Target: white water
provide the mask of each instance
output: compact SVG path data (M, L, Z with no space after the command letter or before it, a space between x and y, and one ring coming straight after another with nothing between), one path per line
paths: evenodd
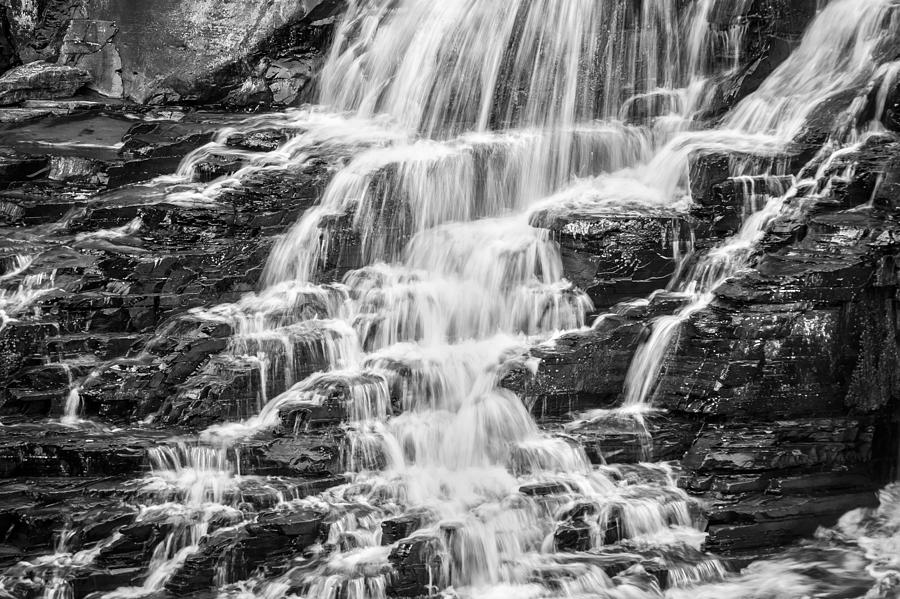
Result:
M588 558L575 559L559 549L555 530L567 517L589 528L589 549L601 549L607 527L616 524L632 550L663 550L679 585L691 586L723 578L722 565L711 559L683 568L672 555L698 548L704 535L695 529L691 500L676 486L676 473L665 465L595 468L572 440L543 433L519 399L499 386L504 364L532 344L584 326L592 307L586 296L565 280L559 250L550 235L529 225L532 214L651 214L676 219L692 206L686 183L690 156L697 152L737 151L772 158L786 147L819 101L876 73L872 50L897 13L886 0L833 0L814 24L800 52L731 114L719 130L695 131L691 118L708 97L707 75L735 68L737 55L717 71L709 65L717 47L739 48L743 29L713 35L706 22L714 2L701 0L680 16L670 0L647 0L634 15L626 2L515 0L352 2L323 73L321 106L253 120L246 127L286 127L294 133L280 149L264 154L243 153L247 166L237 174L169 198L174 203L208 203L251 171L299 168L313 156L327 151L344 157L321 200L279 241L266 266L263 289L232 304L192 312L190 320L228 322L234 332L227 351L254 364L260 373L259 413L206 430L202 445L181 444L152 451L153 471L140 485L154 501L141 512L141 521L170 516L179 522L155 549L142 586L116 590L111 598L158 593L205 537L214 514L237 514L234 491L244 485L232 444L278 425L282 411L323 405L337 397L345 413L347 483L307 500L278 498L278 510L319 509L329 515L328 538L315 556L282 578L241 581L240 594L275 598L292 588L306 598L385 596L391 547L381 547L381 522L402 515L420 518L413 538L442 564L431 572L434 589L466 597L663 596L659 586L637 565L613 580ZM636 411L647 405L661 363L683 321L709 304L718 285L751 264L752 251L791 195L777 195L762 205L753 190L740 233L703 257L678 283L688 307L655 323L629 374L625 406ZM330 257L349 238L359 264L338 283L327 283ZM618 121L648 99L671 98L660 118L635 126ZM188 178L200 160L223 149L229 130L184 162L178 176ZM533 496L528 485L546 485L548 494Z
M893 0L873 0L862 7L857 0L838 0L829 4L812 23L799 48L764 83L759 90L740 103L724 121L723 126L735 130L741 139L758 132L770 133L772 142L760 144L761 149L773 144L786 148L807 125L815 108L841 92L849 92L879 73L878 52L881 45L890 42L900 23L900 10ZM760 207L752 189L746 198L754 203L744 208L744 218L740 231L721 246L708 253L678 284L677 289L688 298L685 307L674 315L659 318L654 324L652 335L638 350L626 378L624 408L636 412L648 409L661 366L683 323L714 300L714 290L730 278L749 267L758 242L799 188L813 187L819 182L825 182L829 166L834 159L858 146L841 147L858 136L855 131L841 136L835 132L828 146L840 148L826 160L812 179L798 182L789 190L769 195L769 199ZM893 69L889 66L882 69L884 80L892 77ZM739 181L744 174L739 164L733 173ZM741 151L736 143L731 149ZM780 174L763 172L756 175Z
M543 568L557 577L569 567L555 555L553 512L579 501L593 505L591 544L599 546L611 514L618 513L627 538L660 546L696 545L703 535L690 531L689 501L670 478L623 488L605 472L592 469L579 448L541 433L517 397L499 388L500 365L532 341L583 326L591 303L565 281L555 243L527 223L535 211L588 214L654 213L674 217L691 206L686 187L690 155L699 152L736 151L774 158L793 137L810 110L812 82L788 80L801 67L789 61L778 74L777 99L766 85L728 117L722 130L690 133L690 114L700 106L710 40L702 25L712 3L698 2L691 19L680 24L667 2L645 2L639 35L601 25L617 21L618 3L523 3L515 8L482 2L435 3L410 0L389 8L365 1L351 5L323 76L323 103L368 118L387 112L400 125L395 136L377 134L334 176L319 206L306 213L274 250L265 271L266 289L237 306L217 309L238 331L232 350L251 355L266 354L268 363L288 364L297 353L297 297L283 302L286 288L328 295L298 337L306 340L324 325L342 332L323 346L324 371L305 378L283 366L271 376L283 377L283 392L246 421L214 427L204 435L208 443L225 445L278 424L280 411L322 404L337 393L345 404L348 444L345 458L354 482L295 505L330 510L337 504L366 504L366 518L343 518L333 525L328 541L338 548L299 586L305 597L384 596L389 549L379 548L380 520L410 512L421 514L416 539L444 565L431 573L435 590L450 585L469 597L526 592L530 572ZM687 307L655 324L652 337L636 356L626 391L625 410L645 405L665 353L683 321L709 304L718 285L749 265L754 247L791 195L777 195L763 204L751 189L744 225L737 235L701 259L680 283ZM844 20L832 45L870 45L884 3L872 1L872 10L848 23L846 2L830 5L810 31L815 44L825 43L821 32ZM625 88L679 98L675 113L647 128L591 120L620 113ZM355 235L360 266L334 288L314 286L342 235ZM648 593L647 583L612 581L599 569L583 565L566 592L627 596L629 585ZM870 76L876 66L870 55L849 65L827 51L832 58L818 64L820 78ZM598 98L584 95L585 81L623 68L617 59L634 67ZM515 491L532 482L562 484L562 489L537 502ZM698 566L681 573L685 585L722 578L717 566ZM613 62L583 66L583 56L596 56L598 39L612 49ZM267 596L284 588L281 580L251 584L253 594ZM522 104L509 100L514 89L527 90ZM272 335L279 340L269 347L254 340ZM638 68L636 54L651 58ZM304 153L294 145L289 161Z
M624 537L657 546L697 546L704 535L693 529L688 500L669 473L659 478L649 466L638 485L620 485L614 472L593 470L580 447L542 433L519 399L498 386L502 365L533 341L584 325L591 301L564 280L557 246L547 233L529 226L530 214L561 188L574 195L603 172L627 182L644 168L644 182L628 202L635 211L657 206L671 216L689 207L682 187L689 147L677 143L675 172L660 184L651 176L657 150L689 124L690 102L677 103L683 111L645 128L592 118L617 113L627 86L636 85L649 92L661 88L686 99L689 84L702 86L701 59L681 46L681 32L690 31L691 52L705 52L705 2L694 17L681 22L669 2L647 2L642 15L625 15L624 4L524 2L515 8L482 2L435 3L410 0L389 10L368 1L352 5L323 76L323 103L368 118L387 108L399 125L394 136L369 127L370 138L347 140L360 148L333 177L319 205L305 214L274 250L265 269L266 289L233 305L195 312L192 318L225 320L236 332L229 350L273 366L264 376L272 389L287 389L245 421L212 427L204 435L205 442L223 447L280 423L280 412L324 404L337 394L344 406L348 437L345 460L354 482L292 508L366 504L369 517L332 524L334 542L351 533L355 541L303 584L308 597L329 596L340 587L353 596L380 596L388 583L381 572L390 549L379 549L380 521L409 512L422 514L417 536L448 568L434 574L436 587L477 588L524 582L528 569L513 564L542 561L537 555L554 551L555 512L578 500L592 506L593 544L602 544L604 528L615 512ZM619 63L596 64L580 75L584 55L596 55L600 38L609 49L627 47L622 58L634 71L599 100L586 97L586 80L620 68ZM341 235L354 237L360 268L348 272L341 285L317 285ZM292 139L281 151L251 160L251 169L302 162L312 141ZM291 365L314 353L322 359L322 372L305 377ZM315 110L297 115L305 136L330 117ZM604 30L604 23L634 18L645 24L640 33ZM561 486L545 498L521 495L519 486L539 483ZM511 88L528 89L524 106L505 96ZM585 574L611 588L616 585L597 567ZM655 58L638 68L637 54ZM492 131L498 119L514 128ZM553 557L546 567L565 570ZM346 137L336 127L334 146Z

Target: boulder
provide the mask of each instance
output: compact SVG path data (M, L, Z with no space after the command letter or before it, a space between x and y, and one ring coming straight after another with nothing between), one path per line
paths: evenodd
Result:
M80 68L62 65L56 65L40 61L36 61L12 70L0 77L0 105L7 105L14 104L30 99L63 98L69 97L85 85L91 81L90 73Z

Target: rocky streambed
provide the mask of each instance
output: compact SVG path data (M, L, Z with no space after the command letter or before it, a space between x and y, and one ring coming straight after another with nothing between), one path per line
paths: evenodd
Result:
M0 197L0 593L16 598L186 595L341 597L510 596L724 596L894 596L895 491L900 445L897 327L900 171L897 7L883 0L815 2L696 2L573 4L570 10L522 4L508 14L483 2L442 12L425 2L279 5L171 3L153 7L61 2L0 4ZM591 62L600 40L609 48L638 47L658 59L647 65L623 49ZM494 73L493 101L484 104L473 80ZM563 91L583 89L585 77L603 94L577 101ZM505 59L497 72L484 65L491 56ZM425 56L443 68L427 69L413 57ZM808 70L821 78L803 88Z

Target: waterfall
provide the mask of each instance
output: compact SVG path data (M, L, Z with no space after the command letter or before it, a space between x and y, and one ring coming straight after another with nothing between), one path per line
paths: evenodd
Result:
M284 411L326 404L337 394L344 403L348 442L343 459L353 481L297 506L362 502L376 509L365 521L339 519L328 534L338 549L326 564L301 577L300 592L305 597L381 597L393 582L382 573L401 546L422 554L432 588L502 589L526 583L528 570L513 565L543 556L541 567L559 579L567 567L554 554L581 525L588 531L585 549L608 544L612 525L622 537L665 545L694 544L703 535L692 529L690 501L669 477L624 489L605 473L591 468L581 448L541 431L518 398L498 385L503 363L529 344L584 325L591 301L564 279L558 247L547 234L529 225L536 210L604 215L624 212L678 216L691 208L686 176L690 157L699 152L741 152L774 161L794 137L814 104L874 72L872 50L892 13L882 0L866 0L873 8L851 16L846 2L832 2L821 14L799 50L802 58L788 61L715 130L696 131L691 116L702 107L711 75L735 69L735 61L715 66L712 56L723 47L738 47L745 29L715 33L708 25L715 2L701 1L680 12L668 1L628 2L512 2L406 0L398 2L352 1L323 72L321 105L378 125L349 141L352 156L331 180L318 206L307 211L271 252L262 289L235 306L213 310L237 332L230 351L265 357L261 364L287 364L325 330L339 333L322 347L324 371L303 378L286 366L269 372L285 390L244 421L211 427L203 437L212 445L228 444L277 425ZM742 231L684 271L677 288L687 299L683 309L654 323L651 338L638 350L626 382L624 411L645 410L664 357L683 322L709 304L718 285L749 265L756 244L792 193L758 194L751 188ZM304 159L303 144L317 138L344 139L349 133L316 110L299 114L307 132L259 165ZM413 513L418 531L391 549L380 549L378 523ZM356 262L335 294L327 284L329 260L341 242L352 245ZM609 591L615 585L594 569L572 591ZM642 103L664 117L639 125L620 122ZM820 46L816 73L804 78L799 71L812 45ZM686 581L721 578L719 566L684 571ZM558 489L538 501L511 498L534 488ZM267 594L283 588L283 579L261 583L255 593ZM316 314L295 309L318 296ZM839 35L823 36L840 20Z
M195 313L196 319L221 318L236 332L228 351L265 359L281 393L244 421L214 426L203 435L208 443L225 446L279 424L280 414L342 398L348 437L344 460L354 482L316 498L328 504L363 501L375 508L374 522L331 525L336 539L355 530L353 544L302 582L304 596L325 597L339 588L350 596L381 596L389 580L377 572L390 556L370 529L405 513L417 514L418 530L407 542L443 565L431 573L435 591L447 586L481 588L522 581L523 572L512 564L564 542L548 514L579 502L591 506L583 521L594 530L589 546L603 546L614 524L623 538L678 545L699 543L687 497L669 477L648 476L636 487L620 488L613 475L592 469L583 451L566 439L542 433L518 397L498 386L503 364L534 341L585 326L592 302L564 279L558 246L548 233L529 225L532 212L565 196L579 202L602 176L617 182L593 203L598 210L614 210L627 196L630 209L679 213L689 208L680 171L661 183L654 178L653 157L690 124L709 71L708 1L681 12L669 1L596 3L592 0L497 3L470 0L446 3L408 0L401 2L353 2L339 29L322 77L321 105L379 125L354 138L318 109L297 114L306 132L254 168L304 159L304 145L323 138L355 148L346 164L335 173L317 206L306 212L270 253L262 290L237 304ZM324 330L341 331L320 372L304 378L287 366ZM648 100L658 109L657 98L672 98L657 125L630 125L616 120L623 106ZM356 263L336 289L327 284L329 261L339 243L352 244ZM517 489L557 490L517 501ZM553 559L543 567L563 571L566 565ZM613 584L598 570L592 571L607 588Z
M803 129L815 108L842 92L855 92L854 87L871 78L879 69L879 49L896 33L900 11L894 2L887 0L866 1L866 10L860 10L860 3L853 0L836 0L823 9L809 28L799 48L767 79L759 90L742 101L723 122L727 135L735 135L744 140L749 134L762 131L771 135L776 146L787 147ZM646 409L662 364L682 323L713 302L715 289L737 273L749 267L754 249L772 221L778 217L785 203L801 188L813 187L827 179L830 165L836 157L860 146L843 147L849 140L837 131L829 144L841 148L826 160L810 180L799 181L789 190L773 194L760 209L747 211L739 232L703 258L678 284L678 290L691 298L677 314L658 319L649 338L639 349L626 376L625 407L630 410ZM713 144L700 139L699 148L709 150ZM722 133L710 133L716 143ZM764 146L750 152L764 154ZM737 149L741 144L736 140L731 149ZM891 76L889 66L884 77Z
M700 552L705 537L695 501L677 483L677 474L669 464L595 467L574 439L542 429L519 396L500 386L504 373L533 346L584 328L595 308L587 294L567 280L558 242L549 231L534 227L536 215L643 216L679 221L693 208L688 179L691 156L721 152L755 157L732 166L747 201L739 233L699 255L682 256L672 290L685 301L677 313L658 318L628 370L620 415L648 410L660 371L684 321L710 305L717 287L751 265L758 243L802 187L826 180L834 160L859 140L832 136L835 153L822 158L817 173L785 190L765 176L780 174L784 156L818 104L877 75L893 81L896 68L880 68L878 48L898 27L895 0L832 0L819 14L796 53L711 130L696 120L714 95L716 80L738 70L745 24L714 31L709 22L722 5L712 0L351 0L323 70L318 105L248 120L245 128L274 127L292 131L286 142L269 153L225 148L231 128L186 158L174 180L181 186L166 199L177 205L207 204L248 174L301 168L319 155L336 155L326 190L272 247L259 289L235 302L191 311L185 321L225 324L231 333L225 353L257 374L258 395L238 420L209 427L198 439L169 442L149 450L151 469L133 492L142 504L138 522L152 527L165 518L165 537L154 546L147 572L106 597L143 597L160 593L191 556L206 549L213 521L238 530L255 525L259 513L242 499L240 444L281 426L299 437L308 432L299 412L319 410L339 413L345 483L303 499L267 488L261 493L278 514L322 513L322 542L275 572L236 573L218 561L216 580L224 597L384 598L401 585L406 596L457 597L663 597L659 582L647 569L662 562L676 587L718 582L726 575L721 561ZM210 155L230 153L246 161L241 171L205 186L190 182L197 164ZM602 550L612 555L647 553L614 578L604 569ZM77 425L81 400L73 380L65 421ZM27 281L19 295L46 293L53 281ZM0 298L0 314L16 314L19 296ZM103 234L111 238L141 228L137 221Z

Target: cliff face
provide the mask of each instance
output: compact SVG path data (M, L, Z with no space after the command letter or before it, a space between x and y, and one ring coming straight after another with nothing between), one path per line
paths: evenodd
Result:
M284 120L251 123L222 109L295 106L308 99L343 3L335 0L282 1L0 0L0 71L10 69L0 83L0 161L0 412L4 435L0 436L0 566L11 566L15 597L33 597L44 588L20 562L54 551L53 530L75 529L74 549L97 548L96 562L72 572L75 599L140 582L157 546L176 526L163 514L140 513L128 484L176 436L247 417L291 385L270 372L290 371L298 381L328 367L329 331L300 335L288 325L269 336L240 337L237 322L212 309L259 290L271 250L306 211L318 205L336 173L362 150L350 142L326 142ZM593 465L622 465L627 479L647 460L677 463L681 489L702 502L693 517L708 534L707 548L725 555L753 556L808 535L853 508L875 505L877 487L896 478L900 451L900 376L897 303L900 299L900 77L877 85L861 81L820 108L784 155L760 157L722 151L697 153L690 158L691 211L640 215L534 212L529 225L546 232L560 249L563 274L593 301L598 323L533 347L503 366L503 386L519 395L542 428L582 447ZM286 513L277 507L285 496L313 494L344 482L352 390L346 382L324 379L316 389L318 405L289 405L278 412L271 430L235 445L235 469L243 474L278 477L233 491L234 512L215 516L199 549L178 566L164 587L170 594L207 590L230 563L232 582L281 567L276 561L322 542L338 516L308 509ZM577 420L571 414L619 407L633 359L660 320L684 308L684 297L660 291L694 263L684 255L701 255L736 233L758 197L779 195L818 168L817 186L803 188L760 240L747 267L715 290L710 303L684 317L648 393L657 409L643 420ZM717 1L709 17L715 31L744 30L742 49L720 47L716 60L740 62L721 80L701 119L709 127L760 85L795 48L820 3L816 0ZM313 278L329 285L359 266L367 232L354 229L351 213L331 215L321 235L322 261ZM838 117L856 101L860 121L878 120L884 128L829 163L815 157ZM397 164L387 163L369 183L384 200L377 223L405 242L408 211L398 204ZM431 571L422 537L390 554L394 567L403 572L402 597L426 593ZM215 141L186 177L219 185L214 201L184 200L178 183L153 178L174 173L185 156ZM316 295L276 288L286 311L325 321L338 285ZM563 551L588 549L584 507L575 506L554 522L554 541ZM729 166L747 159L769 160L782 167L782 177L733 177ZM424 514L385 519L380 529L390 544L413 534ZM311 139L302 163L258 162L305 134ZM412 367L385 359L400 381L389 388L391 413L399 413ZM668 109L648 101L623 114L633 125L646 124ZM523 497L545 499L565 492L551 483L522 486ZM634 564L621 551L604 566L611 576ZM82 429L68 421L73 400L81 416L104 426ZM617 525L600 535L611 547L621 540ZM485 172L496 165L484 154L477 165ZM364 519L367 505L346 507ZM369 455L371 467L382 465L384 455Z
M140 103L212 103L227 99L232 105L293 105L315 74L323 56L334 17L343 5L335 0L294 2L240 1L212 2L117 2L105 0L9 0L0 7L0 69L40 60L83 68L93 77L87 87L108 98L121 98Z

